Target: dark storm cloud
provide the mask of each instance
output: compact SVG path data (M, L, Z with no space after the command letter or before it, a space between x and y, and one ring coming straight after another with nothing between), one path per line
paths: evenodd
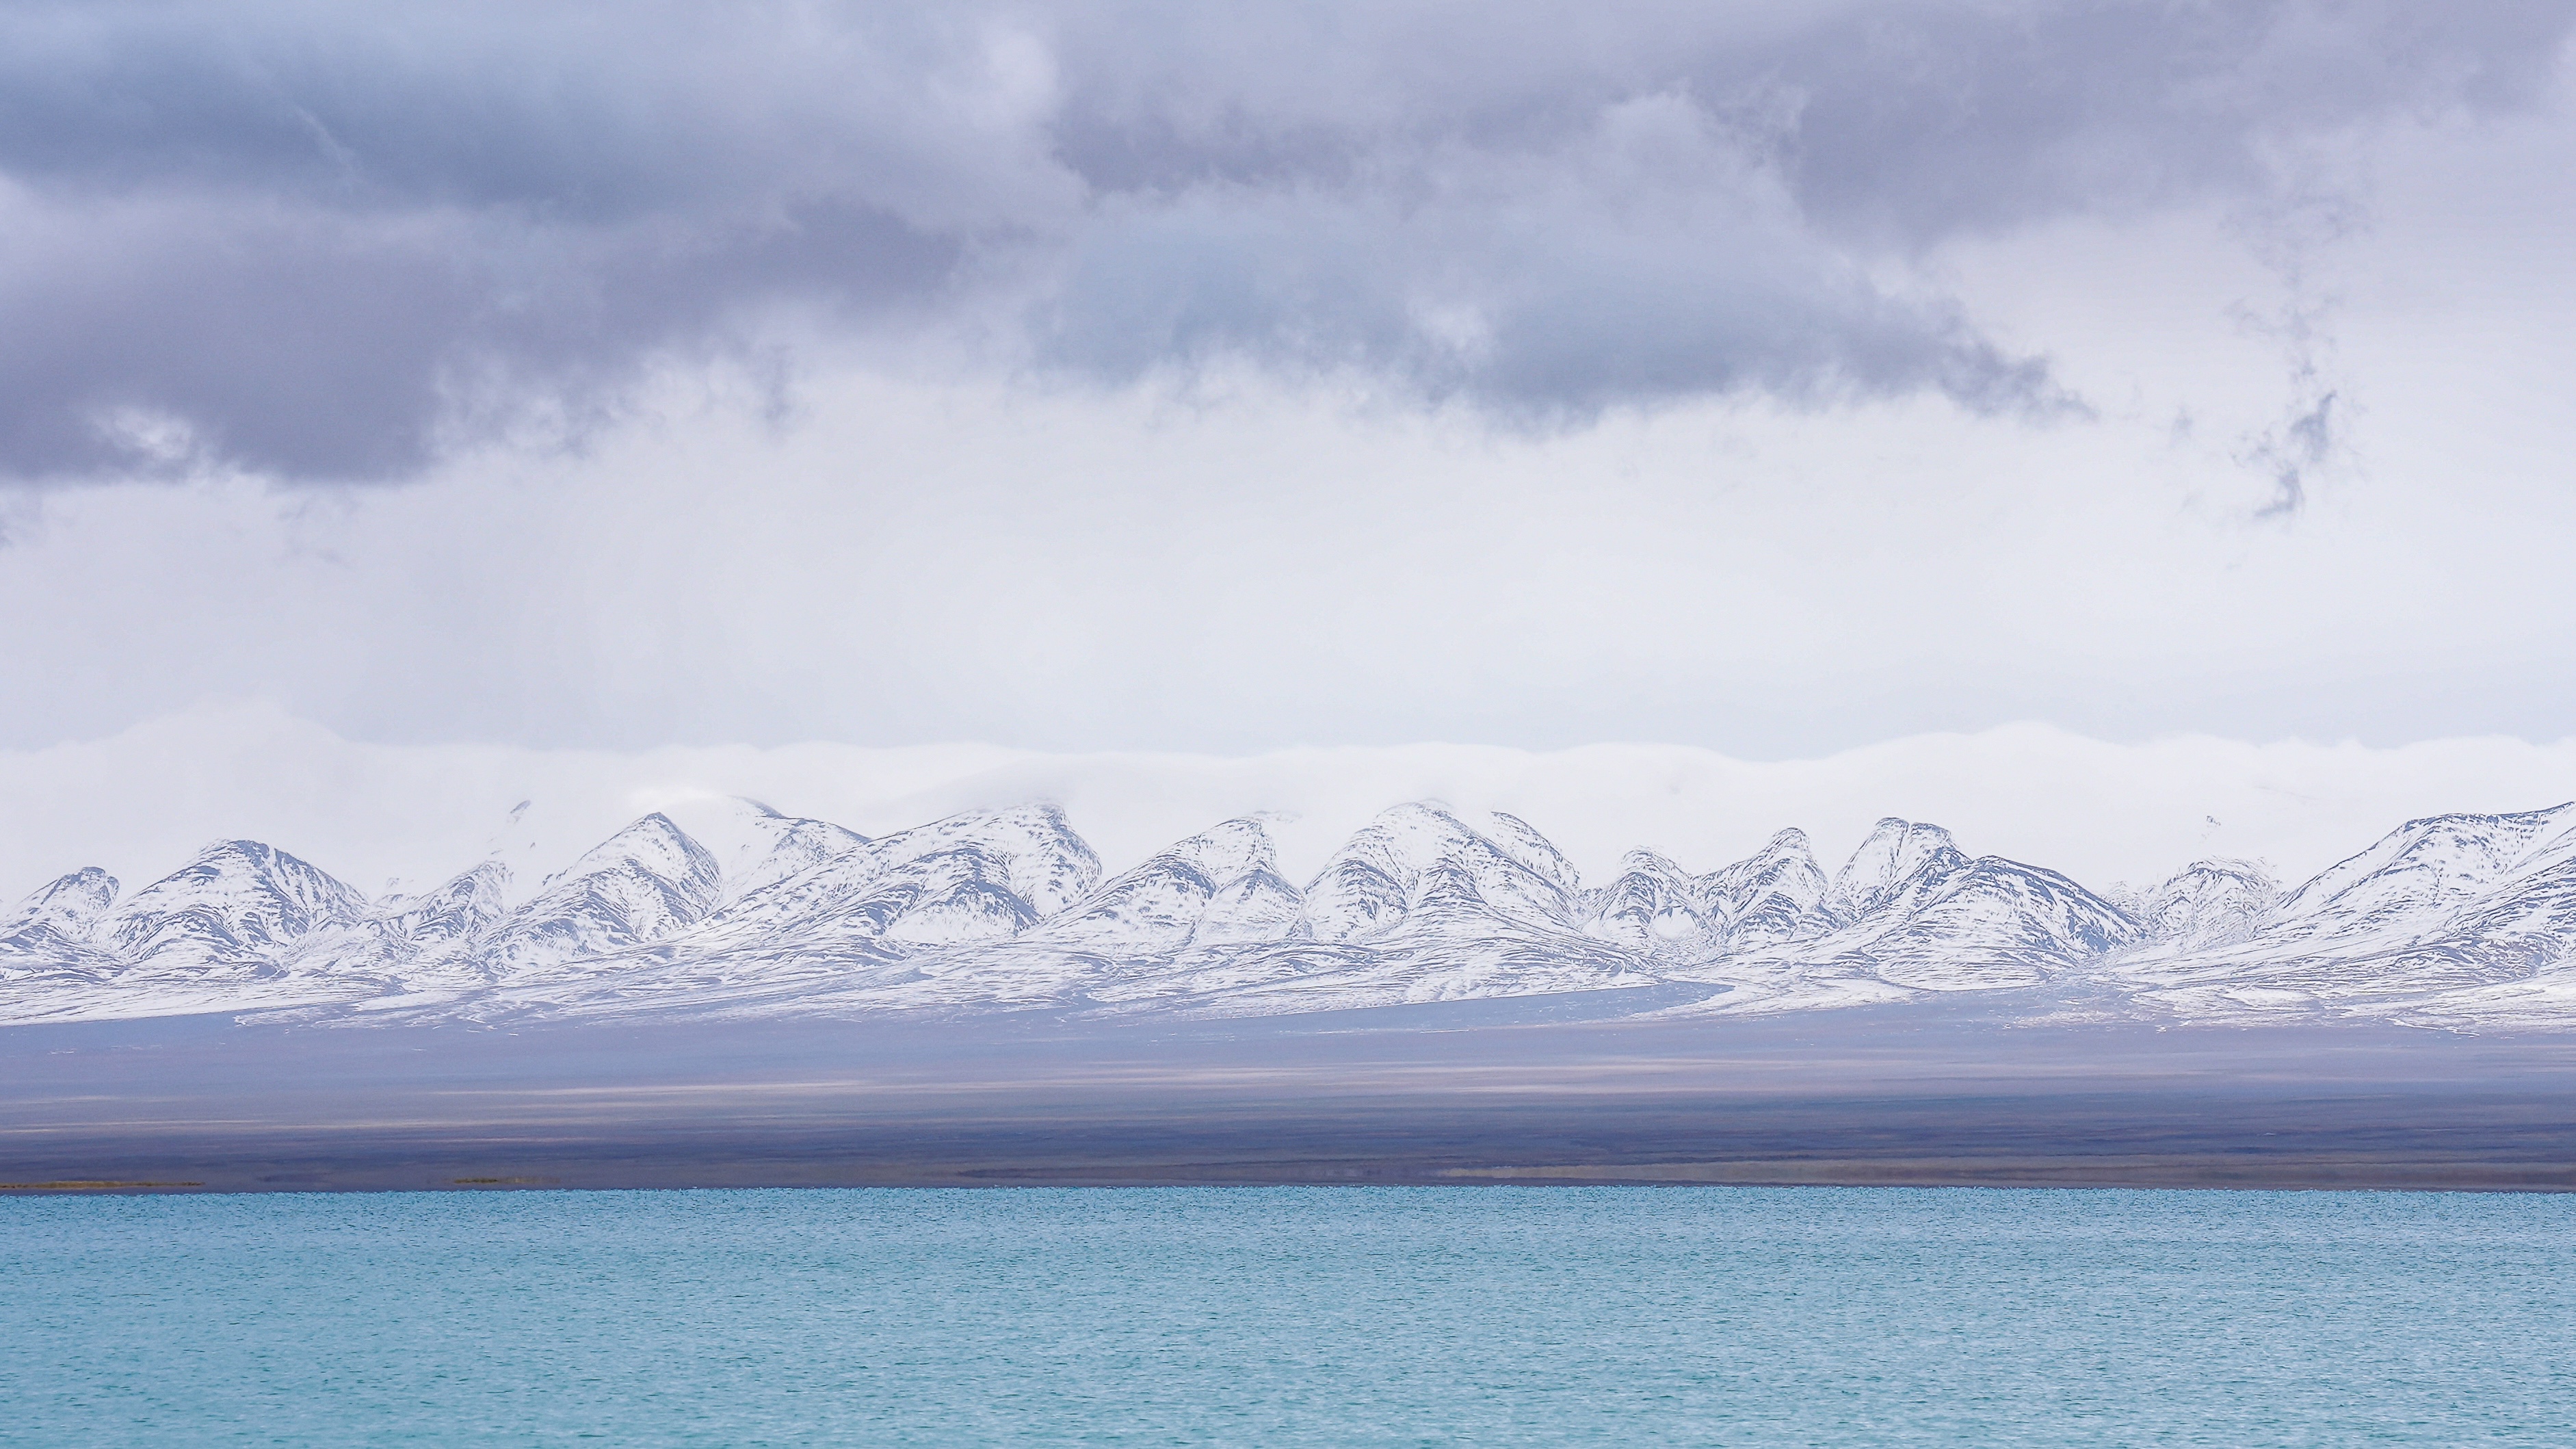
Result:
M1407 390L1546 421L1656 399L1754 390L1804 401L1932 389L1985 412L2064 407L2041 362L1999 350L1905 264L1948 236L2264 190L2277 147L2398 114L2527 104L2546 84L2572 18L2569 5L1891 3L1783 6L1265 6L900 7L19 5L0 10L0 472L65 479L211 459L302 478L398 477L522 407L597 407L656 359L723 356L778 319L864 336L963 325L1040 368L1117 380L1236 358L1290 373L1356 369Z

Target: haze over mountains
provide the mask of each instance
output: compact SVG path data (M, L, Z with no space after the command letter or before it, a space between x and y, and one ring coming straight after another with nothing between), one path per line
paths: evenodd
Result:
M1586 1001L1610 1012L1743 1013L1815 1009L1964 992L2025 992L2031 1013L2200 1020L2371 1017L2429 1026L2576 1026L2576 807L2418 820L2288 892L2245 862L2202 861L2142 893L2104 895L2044 867L1967 852L1937 825L1887 819L1833 871L1792 828L1747 859L1700 873L1645 850L1589 883L1540 831L1510 814L1467 815L1427 801L1384 810L1302 883L1286 877L1261 819L1229 819L1111 877L1061 809L1044 804L962 814L877 838L747 803L701 841L660 813L636 820L513 903L507 866L485 860L430 892L372 898L281 849L242 839L209 846L171 875L129 892L96 867L61 876L0 917L0 1022L301 1010L319 1021L560 1020L1043 1010L1105 1015L1261 1016L1430 1002L1620 991Z

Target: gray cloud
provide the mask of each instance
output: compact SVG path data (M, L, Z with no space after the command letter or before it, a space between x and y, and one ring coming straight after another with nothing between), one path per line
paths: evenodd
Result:
M1117 377L1239 353L1298 368L1352 367L1401 379L1432 397L1458 396L1547 420L1623 402L1754 389L1801 400L1936 387L1977 410L2063 406L2040 363L2001 354L1940 299L1893 296L1812 232L1775 169L1745 155L1741 140L1686 95L1665 91L1609 105L1585 126L1506 152L1444 141L1375 160L1381 173L1365 179L1286 178L1134 192L1092 212L1039 337L1046 358Z
M2281 144L2414 112L2525 106L2544 89L2575 14L2568 5L1874 3L1818 7L1348 5L993 7L926 17L913 7L13 5L0 20L0 472L45 480L215 461L305 479L399 478L522 405L582 410L613 399L654 359L740 352L779 314L858 334L972 324L1021 364L1114 381L1236 358L1288 372L1355 371L1409 391L1546 422L1663 398L1755 391L1807 402L1932 390L1985 412L2064 407L2043 362L1998 348L1908 263L1949 237L2265 190Z

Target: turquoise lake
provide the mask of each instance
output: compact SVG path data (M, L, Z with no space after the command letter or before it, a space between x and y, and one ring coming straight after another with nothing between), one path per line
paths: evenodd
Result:
M535 1192L0 1200L0 1441L9 1444L613 1444L2560 1445L2576 1441L2576 1199L2546 1196L1844 1189L1339 1189Z

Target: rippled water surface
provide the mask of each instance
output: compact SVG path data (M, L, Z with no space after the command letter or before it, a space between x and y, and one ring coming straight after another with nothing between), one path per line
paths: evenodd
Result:
M622 1444L1646 1444L2559 1445L2576 1442L2576 1199L2538 1196L1701 1188L844 1191L232 1196L0 1200L0 1443L510 1444L591 1438Z

